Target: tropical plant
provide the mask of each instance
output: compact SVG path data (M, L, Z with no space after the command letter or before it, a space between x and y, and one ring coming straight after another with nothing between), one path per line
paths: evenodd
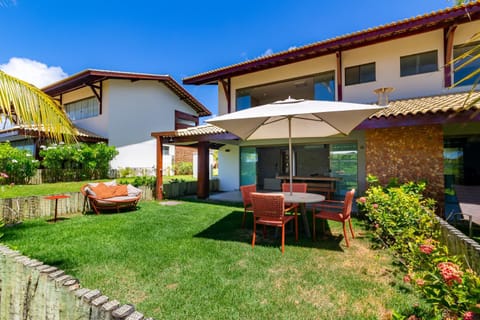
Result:
M66 179L61 178L66 171L70 170L73 176L71 179L75 180L82 179L99 179L108 177L109 163L118 153L114 146L109 146L102 142L101 143L91 144L80 143L74 144L53 144L47 147L41 146L40 156L43 157L42 164L45 168L51 170L52 174L55 178L53 181L61 181Z
M73 125L64 111L55 100L34 86L26 82L11 76L0 70L0 114L5 115L7 119L13 122L24 126L36 128L42 131L48 137L56 141L62 141L73 142L78 132Z
M191 162L180 162L176 164L175 165L174 167L175 175L189 175L193 174L193 163Z
M2 173L2 179L0 179L0 184L7 183L23 184L27 183L30 178L34 176L39 165L38 161L33 158L32 154L25 150L21 150L11 146L9 142L0 143L0 170Z
M480 32L476 32L466 44L475 44L472 48L468 50L450 62L455 71L465 68L477 62L480 58ZM453 87L460 85L466 81L472 79L472 78L476 79L473 84L468 96L465 100L463 106L464 109L468 109L480 101L480 97L475 98L471 98L472 94L476 91L477 86L480 80L480 68L476 68L476 69L454 83ZM455 0L455 5L459 5L466 4L473 1L467 0Z

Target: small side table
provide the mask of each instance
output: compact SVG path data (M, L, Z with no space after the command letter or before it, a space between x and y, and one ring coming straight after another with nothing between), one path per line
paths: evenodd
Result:
M57 220L58 201L58 199L65 199L71 197L68 195L51 195L53 196L48 196L44 197L44 199L51 200L55 200L55 206L54 217L53 222L56 222Z

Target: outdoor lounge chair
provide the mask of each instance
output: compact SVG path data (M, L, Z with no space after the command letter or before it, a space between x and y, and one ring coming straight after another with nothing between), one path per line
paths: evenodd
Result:
M136 209L137 204L141 197L141 190L131 185L118 185L113 180L112 182L102 183L90 183L81 187L81 193L85 196L84 211L87 201L94 212L98 215L102 211L113 211L120 212L121 209Z

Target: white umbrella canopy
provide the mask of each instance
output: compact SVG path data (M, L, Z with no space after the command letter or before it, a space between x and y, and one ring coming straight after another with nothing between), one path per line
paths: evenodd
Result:
M351 131L365 119L374 113L385 108L381 106L342 102L313 100L298 100L288 99L223 115L207 120L207 122L224 129L244 140L250 140L284 138L326 137L338 134L348 135ZM289 119L291 124L291 132L289 135Z
M244 140L254 140L267 139L288 138L289 146L289 168L292 168L292 155L291 138L326 137L339 134L347 135L367 117L384 108L384 106L371 105L332 101L293 99L288 99L227 114L206 121L216 126L222 128ZM290 188L291 190L292 176L292 170L289 169Z

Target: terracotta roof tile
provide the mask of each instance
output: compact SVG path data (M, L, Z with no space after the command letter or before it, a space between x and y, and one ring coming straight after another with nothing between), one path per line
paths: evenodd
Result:
M210 124L204 124L206 125L202 125L195 127L191 127L189 128L176 130L172 136L177 137L197 136L202 135L211 135L218 134L227 133L227 131L223 129Z
M399 116L423 114L431 113L448 112L452 111L457 112L464 110L466 100L469 95L468 91L467 93L460 93L445 95L441 95L426 97L414 98L401 100L391 101L386 109L380 111L371 116L370 118L375 118L395 116ZM473 92L469 98L469 101L478 101L471 107L476 110L480 109L480 93L479 91Z
M219 80L243 74L250 73L312 58L327 54L331 54L339 50L345 50L394 38L442 28L448 24L463 23L479 19L480 5L480 1L479 0L458 6L449 7L445 9L405 19L371 28L346 34L265 56L260 57L235 64L215 69L184 78L183 84L202 84L213 83Z
M403 116L410 115L420 115L430 113L434 114L436 113L459 112L465 109L465 102L469 94L468 92L445 95L440 95L434 96L413 98L400 100L390 101L388 107L372 115L370 119L374 118ZM160 136L167 137L189 137L215 135L229 133L223 129L210 124L205 124L196 127L192 127L169 132L165 132ZM480 90L471 94L469 101L478 100L471 108L475 110L480 110Z

